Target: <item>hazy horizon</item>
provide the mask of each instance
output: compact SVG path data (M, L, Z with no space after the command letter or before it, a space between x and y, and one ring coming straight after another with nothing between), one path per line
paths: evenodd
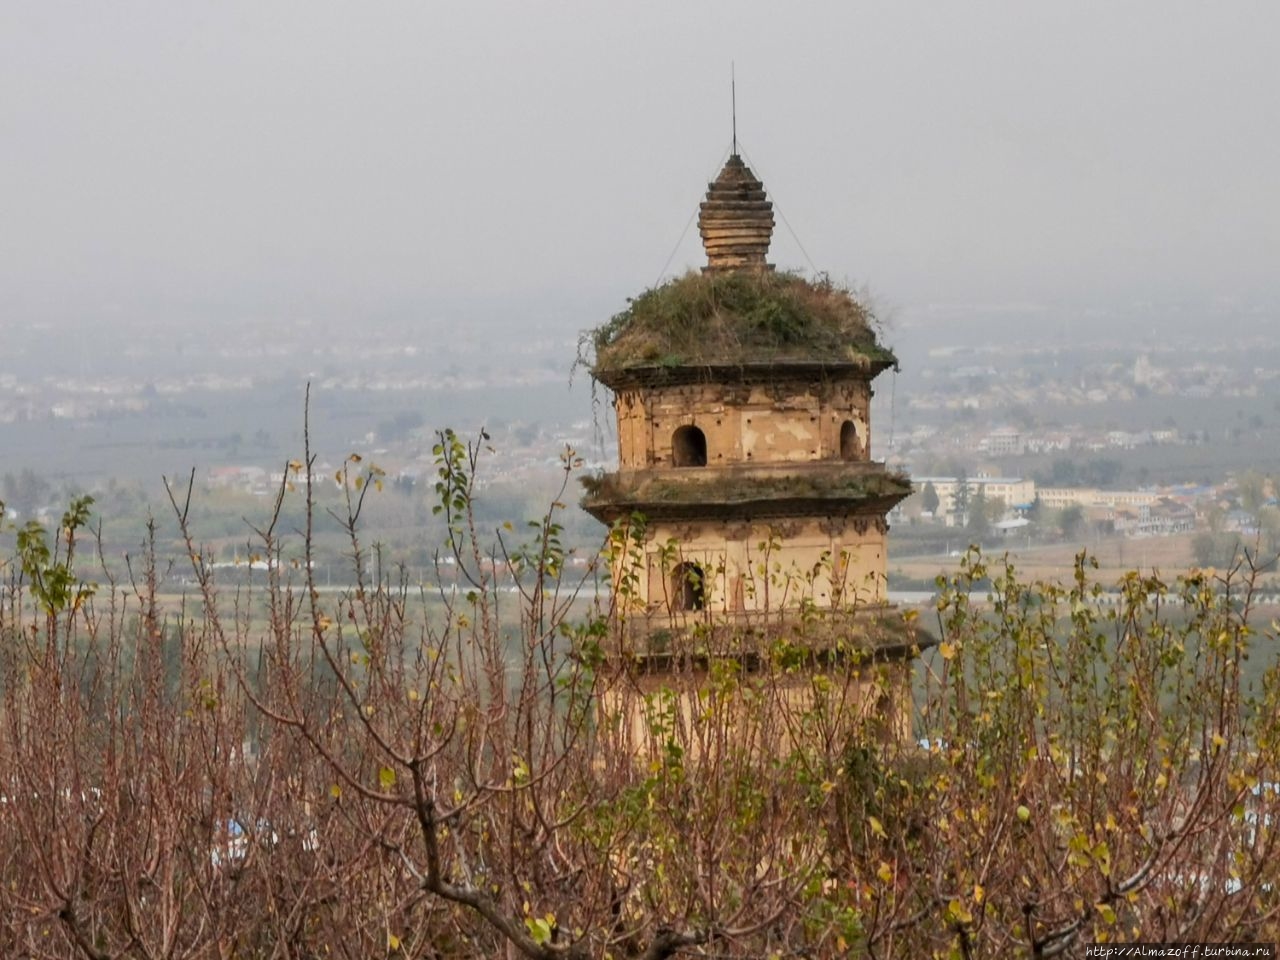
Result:
M811 266L870 291L899 319L918 324L963 304L1100 306L1206 304L1269 312L1280 302L1273 252L1279 248L1280 68L1272 54L1280 10L1266 3L1027 4L1003 2L946 6L740 3L616 5L251 3L74 5L7 3L0 32L0 192L0 325L273 319L421 317L427 335L461 321L520 330L532 319L568 333L600 321L656 280L730 145L729 71L736 62L740 143L782 214L771 259L782 268ZM666 273L700 264L696 227L685 232Z

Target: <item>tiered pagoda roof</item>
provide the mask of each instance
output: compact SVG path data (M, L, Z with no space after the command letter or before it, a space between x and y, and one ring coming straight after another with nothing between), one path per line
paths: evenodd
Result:
M764 261L770 245L774 223L772 203L768 201L764 186L735 152L730 158L715 181L709 184L706 200L700 205L699 228L709 262L703 272L746 269L763 270L772 268Z

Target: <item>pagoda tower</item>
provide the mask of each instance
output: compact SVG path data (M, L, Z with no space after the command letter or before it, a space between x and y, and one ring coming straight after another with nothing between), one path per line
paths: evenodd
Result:
M698 217L707 266L643 293L593 336L592 376L611 391L616 412L619 470L587 480L583 506L612 529L610 555L615 596L614 651L616 665L665 683L674 675L704 672L718 656L759 666L764 645L783 637L825 664L854 650L862 663L908 664L918 651L921 638L886 599L886 513L912 490L908 480L870 459L870 407L873 379L897 361L878 341L872 315L847 292L829 281L776 271L766 260L775 219L764 187L735 151L708 189ZM884 707L884 669L876 691L867 690ZM902 733L905 711L889 725Z

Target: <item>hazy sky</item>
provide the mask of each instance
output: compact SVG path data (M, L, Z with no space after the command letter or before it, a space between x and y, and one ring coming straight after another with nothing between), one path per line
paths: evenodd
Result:
M596 322L656 279L729 147L729 64L736 60L740 138L746 154L816 266L873 291L908 316L929 304L1021 301L1087 304L1237 298L1247 303L1280 303L1280 3L1261 2L824 2L379 2L196 0L73 2L0 0L0 326L53 317L104 323L121 316L422 315L426 333L448 319L561 318L569 331ZM807 262L781 223L772 259L783 267ZM701 263L695 227L678 248L671 270Z

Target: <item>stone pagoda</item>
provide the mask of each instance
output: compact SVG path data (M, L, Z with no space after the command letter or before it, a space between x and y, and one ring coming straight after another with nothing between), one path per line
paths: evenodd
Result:
M906 664L917 654L921 638L886 600L886 513L912 491L908 480L870 459L870 407L873 379L897 362L878 342L872 316L849 293L825 280L776 271L766 261L775 219L764 186L735 152L709 188L698 217L707 266L635 297L628 308L594 333L591 373L612 392L617 424L619 470L587 480L583 506L611 528L611 559L615 596L614 663L660 682L706 670L718 656L759 667L764 646L784 638L818 662L854 655L861 663ZM884 709L884 668L867 703ZM889 724L902 733L905 711Z

